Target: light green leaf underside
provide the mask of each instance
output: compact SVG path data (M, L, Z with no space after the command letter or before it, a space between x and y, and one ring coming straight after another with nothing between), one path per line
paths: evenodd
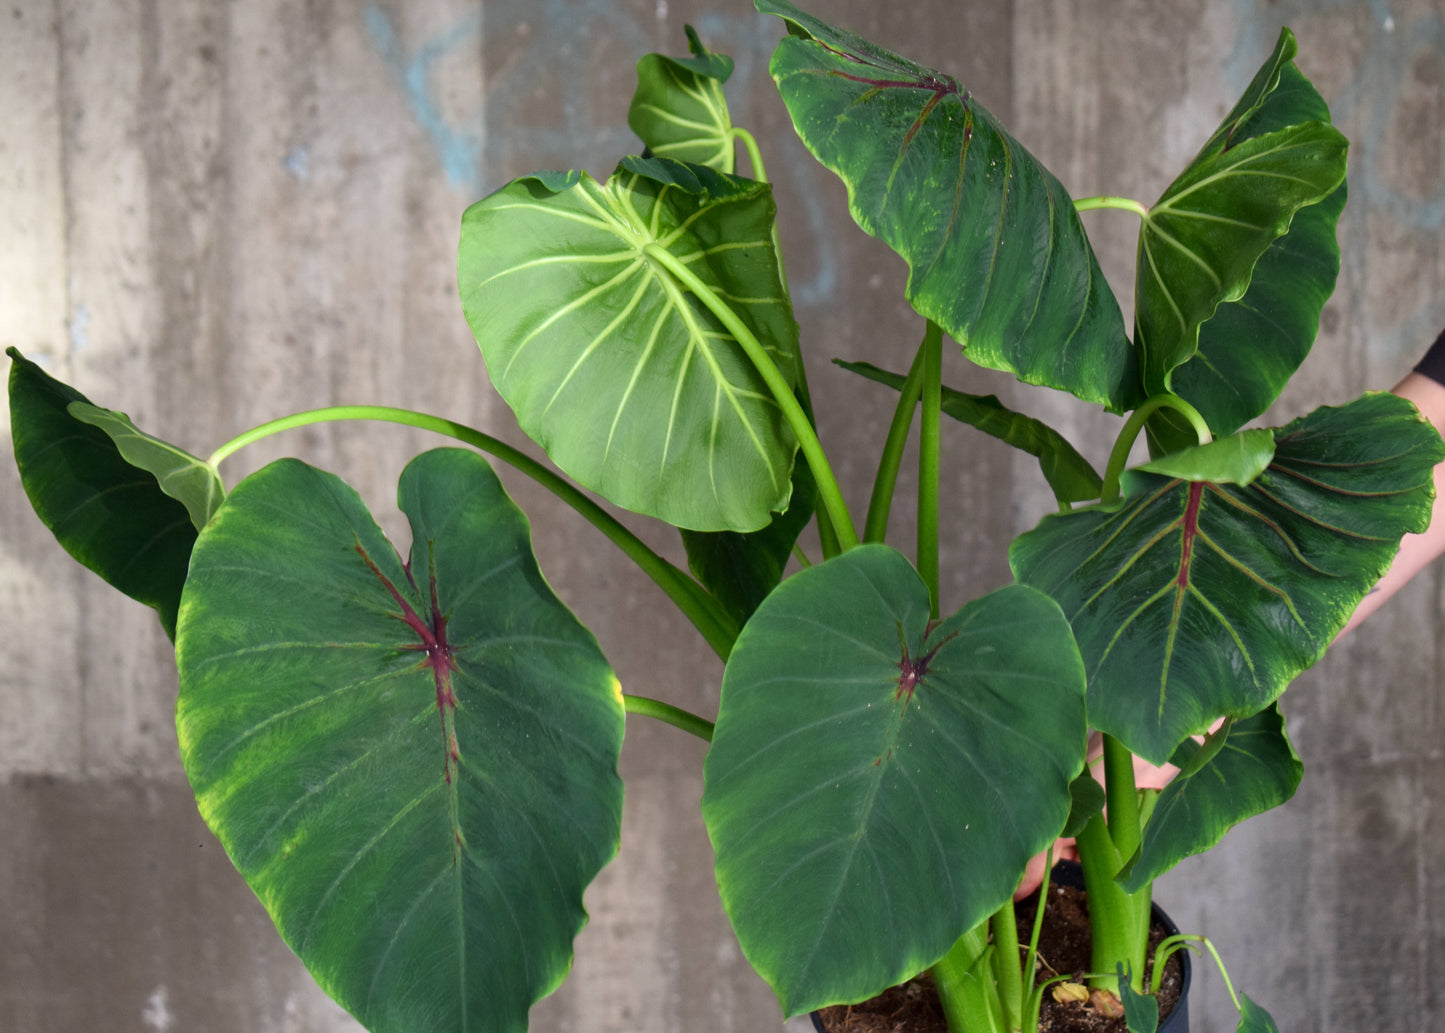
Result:
M125 415L82 402L74 402L69 407L70 414L79 421L101 429L109 436L124 459L133 466L151 473L164 493L185 505L195 527L201 529L225 499L225 489L217 470L205 461L171 444L139 430Z
M517 414L523 428L567 474L621 506L695 530L757 530L786 505L795 443L777 405L735 340L713 313L645 252L650 245L665 248L721 298L757 337L790 384L797 375L797 327L780 283L771 236L773 210L769 189L694 166L658 160L634 163L654 176L622 168L604 186L585 174L559 193L534 178L518 180L473 206L464 216L459 268L464 310L486 358L492 381Z
M690 25L686 28L694 57L678 60L659 54L649 54L640 59L637 66L638 86L628 111L628 123L653 155L708 166L728 175L735 171L735 151L733 129L722 85L733 69L731 60L707 51Z

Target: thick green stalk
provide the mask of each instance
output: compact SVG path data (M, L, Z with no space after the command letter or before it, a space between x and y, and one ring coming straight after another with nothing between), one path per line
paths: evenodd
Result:
M901 390L876 473L864 528L864 542L880 543L885 541L894 493L913 416L921 394L925 348L920 345Z
M1131 986L1142 993L1152 890L1150 885L1130 895L1115 880L1124 863L1132 858L1142 839L1141 821L1130 752L1115 739L1104 736L1104 758L1107 807L1106 814L1095 815L1077 839L1089 905L1093 942L1091 966L1095 975L1090 982L1096 988L1118 993L1116 966L1122 961L1131 973Z
M1006 1033L1006 1027L997 989L992 982L988 965L984 956L989 947L986 922L961 936L945 957L930 969L944 1011L950 1033Z
M941 378L942 332L938 325L929 320L922 347L924 355L921 400L917 534L917 568L929 590L932 616L936 620L940 616L939 531L940 508L939 499L941 418Z
M714 314L744 351L768 387L797 440L814 475L820 500L832 523L841 549L846 550L859 544L857 532L838 483L810 421L781 372L752 332L716 292L667 249L657 244L647 244L644 249L646 256L665 269Z
M1013 903L1010 899L991 919L994 948L993 966L998 997L1001 1001L1007 1030L1021 1030L1025 1002L1023 962L1020 956L1020 946L1017 934L1017 917ZM1046 897L1041 893L1039 911L1043 910Z
M640 539L574 485L515 448L470 427L427 414L383 406L336 406L299 413L265 423L231 440L213 452L207 461L213 468L238 449L276 433L316 423L350 420L373 420L410 426L441 434L486 452L539 483L595 526L615 544L666 593L695 626L722 660L726 660L739 630L712 597L690 577L649 548Z

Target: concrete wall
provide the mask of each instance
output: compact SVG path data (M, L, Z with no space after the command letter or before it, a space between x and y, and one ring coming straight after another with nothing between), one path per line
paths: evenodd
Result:
M624 123L635 58L650 49L682 53L684 21L739 61L731 95L737 120L761 132L785 217L782 230L826 445L837 456L850 497L861 506L888 400L827 365L833 355L903 365L922 329L900 298L902 263L851 227L840 188L796 145L764 69L780 27L739 0L389 0L366 4L327 0L12 0L0 10L0 345L13 345L145 427L203 454L242 429L284 412L350 400L430 409L515 440L510 413L491 393L455 298L453 259L459 214L468 203L525 170L580 166L602 175L632 144ZM312 986L196 814L175 753L173 664L156 621L67 560L29 511L12 468L0 463L0 1008L6 1033L118 1030L317 1033L357 1028ZM1353 144L1343 277L1314 354L1278 409L1282 418L1395 381L1445 320L1445 4L1440 0L922 0L906 5L817 0L818 12L957 76L1080 195L1109 192L1153 199L1223 114L1287 22L1301 38L1301 66L1320 86ZM1308 775L1296 800L1165 879L1158 896L1183 924L1214 936L1241 987L1273 1010L1283 1030L1433 1029L1445 1020L1431 965L1445 941L1445 782L1440 703L1441 580L1429 571L1290 690L1287 710ZM631 722L624 759L628 795L622 856L594 885L572 979L533 1013L535 1031L758 1031L780 1026L775 1002L741 957L717 903L700 819L700 745L669 728ZM720 680L716 662L596 534L513 479L556 587L597 634L629 689L710 713ZM959 471L947 486L946 607L1007 580L1004 546L1049 506L1030 465L962 431L944 442ZM383 511L405 458L430 442L388 428L313 428L254 448L224 470L231 481L284 451L344 473ZM969 390L990 390L1107 448L1110 422L952 361L946 379ZM1110 275L1128 283L1135 226L1116 212L1089 218ZM1218 979L1201 978L1192 1007L1201 1033L1234 1029ZM671 535L648 535L676 555Z

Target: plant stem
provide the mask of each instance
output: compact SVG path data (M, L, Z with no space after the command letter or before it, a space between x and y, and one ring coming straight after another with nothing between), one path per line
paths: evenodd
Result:
M1114 880L1125 863L1133 857L1143 837L1131 753L1111 736L1104 735L1106 813L1094 816L1077 839L1089 902L1093 940L1091 967L1095 974L1089 982L1096 988L1118 993L1116 966L1122 961L1131 973L1131 985L1142 992L1152 889L1149 885L1130 895Z
M438 417L403 409L379 406L336 406L302 412L265 423L234 438L213 452L207 462L214 467L239 449L274 434L312 424L350 420L373 420L410 426L441 434L490 454L542 485L601 531L668 595L722 659L726 660L738 629L717 603L698 583L645 545L639 538L574 485L518 450L476 429Z
M745 128L735 126L731 130L732 136L742 144L747 154L752 174L751 178L759 182L769 182L764 165L760 149L755 137Z
M1017 916L1011 899L993 916L990 922L995 952L993 962L997 993L1002 1004L1007 1030L1021 1029L1025 1001L1024 980L1017 931ZM1046 897L1041 895L1038 911L1042 913Z
M997 991L990 980L982 978L988 971L988 966L982 963L989 947L986 922L961 936L949 951L930 971L944 1011L950 1033L1004 1033L1005 1027Z
M1171 408L1185 417L1195 431L1199 444L1208 444L1211 439L1211 433L1202 415L1191 405L1181 398L1168 393L1152 396L1129 415L1112 449L1105 470L1100 502L1107 504L1116 501L1119 497L1120 480L1133 446L1139 434L1144 428L1150 416L1162 408Z
M922 410L920 422L919 469L919 489L917 527L917 568L929 590L932 616L936 621L940 614L939 534L940 505L939 500L941 413L941 380L942 332L938 325L929 320L922 346L924 356L921 395Z
M647 716L674 726L707 742L711 742L714 729L714 724L688 711L648 697L624 694L623 699L627 713Z
M1149 208L1137 200L1121 197L1104 195L1074 200L1075 211L1082 212L1100 209L1112 209L1136 212L1141 218L1147 218L1149 214Z
M921 392L925 348L920 345L901 390L876 473L864 529L864 542L880 543L886 540L887 530L896 483L913 417Z
M810 421L781 372L753 333L716 292L667 249L655 243L648 243L643 249L648 258L664 268L715 315L746 354L768 387L794 434L814 475L820 499L831 520L841 548L846 550L859 544L857 532L835 476Z

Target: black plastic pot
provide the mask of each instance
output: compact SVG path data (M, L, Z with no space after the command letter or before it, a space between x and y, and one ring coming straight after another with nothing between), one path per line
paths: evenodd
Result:
M1188 995L1191 981L1191 968L1190 953L1187 949L1177 952L1182 966L1182 983L1180 996L1173 1010L1159 1024L1156 1033L1189 1033ZM1082 870L1076 861L1060 861L1049 876L1054 884L1083 888L1084 884ZM1154 923L1162 924L1170 936L1179 934L1179 929L1162 909L1155 903L1152 908ZM820 1033L826 1033L819 1012L812 1012L811 1017L815 1029Z

